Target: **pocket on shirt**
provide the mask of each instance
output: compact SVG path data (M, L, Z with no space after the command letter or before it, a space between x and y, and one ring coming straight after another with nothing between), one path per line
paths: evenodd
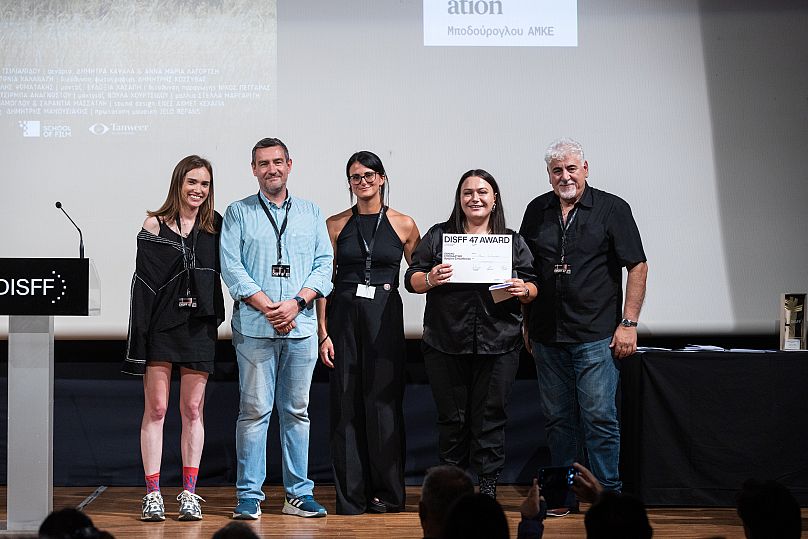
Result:
M534 239L526 240L530 249L534 253L534 257L556 260L559 256L560 252L560 237L558 227L543 227L539 232L538 236Z
M577 246L580 251L587 253L594 253L599 252L608 248L608 238L606 232L606 228L601 224L592 224L588 223L581 226L578 231Z
M290 234L290 236L287 244L287 248L290 254L311 259L314 255L316 240L315 230L301 230Z

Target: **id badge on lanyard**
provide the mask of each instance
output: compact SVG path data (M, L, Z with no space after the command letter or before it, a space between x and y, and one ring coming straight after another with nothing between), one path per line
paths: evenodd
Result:
M360 226L357 221L357 229L366 255L365 268L365 284L357 284L356 296L372 300L375 296L375 286L370 285L372 258L372 254L377 232L380 224L384 215L385 209L383 205L380 209L370 244L365 239ZM352 209L355 216L359 214L355 205Z
M178 298L178 307L184 309L197 307L197 299L192 291L192 271L196 266L195 252L198 235L198 229L195 223L190 234L192 237L192 242L190 246L186 246L184 236L182 235L181 222L178 214L176 217L176 224L179 235L182 248L183 264L186 276L186 295Z
M287 226L289 213L291 206L291 199L287 199L282 206L285 206L286 210L285 217L279 229L275 220L261 197L259 192L257 196L262 208L271 224L276 235L277 263L271 266L271 277L289 278L291 274L291 268L289 264L284 264L282 260L282 238Z
M275 264L271 266L271 275L274 277L281 277L286 278L290 277L291 270L290 265L286 264Z
M374 286L363 284L358 284L357 287L356 296L369 299L374 299L375 295L375 291L376 287Z
M561 247L560 264L553 265L553 273L556 275L570 275L572 271L571 265L566 262L567 232L575 219L578 210L577 205L565 225L561 212L559 211L558 219L561 230Z

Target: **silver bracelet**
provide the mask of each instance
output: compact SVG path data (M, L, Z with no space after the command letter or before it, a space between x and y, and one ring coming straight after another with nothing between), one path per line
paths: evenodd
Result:
M429 272L426 272L425 275L425 282L428 288L432 288L433 286L429 279Z

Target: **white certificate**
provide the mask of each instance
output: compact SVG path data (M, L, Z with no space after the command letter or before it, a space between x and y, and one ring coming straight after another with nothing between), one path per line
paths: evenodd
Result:
M512 236L505 234L449 234L443 233L442 261L452 265L452 276L449 281L453 283L501 283L512 277Z

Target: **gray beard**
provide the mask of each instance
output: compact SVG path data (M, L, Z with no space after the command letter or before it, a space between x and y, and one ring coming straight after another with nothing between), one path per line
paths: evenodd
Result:
M559 197L566 201L573 201L577 197L578 191L576 186L572 185L573 186L559 186ZM572 189L568 188L572 187Z

